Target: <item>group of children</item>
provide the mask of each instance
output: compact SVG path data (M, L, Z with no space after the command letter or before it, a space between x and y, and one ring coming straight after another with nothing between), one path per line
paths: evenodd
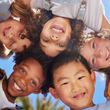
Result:
M1 68L0 73L0 100L0 109L12 108L16 107L15 100L18 97L23 97L28 95L32 93L38 94L39 93L47 93L48 90L55 98L61 99L71 110L109 110L110 108L109 99L105 104L95 105L92 99L94 94L95 86L95 74L93 70L102 71L106 72L109 76L110 58L110 43L109 39L110 35L110 25L104 14L102 0L68 0L70 1L62 0L24 0L5 0L0 3L0 8L4 8L4 10L0 10L0 57L5 58L10 55L10 52L15 53L15 65L12 73L8 79L6 77L6 73ZM87 35L83 32L86 26L96 31ZM105 93L108 100L110 97L108 93L109 85L109 77L107 84ZM72 44L72 48L68 45Z

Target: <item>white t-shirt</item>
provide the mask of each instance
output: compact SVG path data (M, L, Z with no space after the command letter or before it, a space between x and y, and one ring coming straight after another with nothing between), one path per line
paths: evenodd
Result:
M108 101L105 103L96 105L96 106L84 109L85 110L110 110L110 101Z
M14 0L0 0L0 21L8 19L10 15L9 8L11 4Z
M85 1L83 0L50 0L50 2L47 1L49 0L32 0L31 5L32 8L36 8L36 7L45 9L50 10L52 10L52 12L55 16L56 15L69 18L77 18L77 17L82 19L84 21L85 25L86 25L90 28L96 31L99 31L101 29L102 19L102 15L105 13L103 7L102 0L85 0L86 4L85 11L85 13L83 9L85 8L80 9L80 8L82 1ZM79 17L77 16L79 13Z
M4 79L5 75L4 75L3 79L0 80L0 110L4 108L15 108L16 104L9 101L6 96L3 90L2 84Z

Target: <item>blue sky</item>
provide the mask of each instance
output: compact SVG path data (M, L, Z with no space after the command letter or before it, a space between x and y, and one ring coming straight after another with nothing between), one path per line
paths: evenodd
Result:
M94 97L94 101L97 105L97 103L101 103L106 101L103 94L104 94L105 81L102 76L101 78L100 75L96 75L98 76L97 79L96 85L96 89ZM8 76L9 76L9 75L12 71L12 70L14 63L12 56L11 58L7 59L0 59L0 67L4 69L5 69L6 72ZM110 22L110 11L109 13L110 9L110 0L103 0L105 12L106 15ZM30 98L31 96L31 100L35 105L35 95L31 95ZM54 98L53 97L52 101L56 100ZM59 104L62 105L62 103Z

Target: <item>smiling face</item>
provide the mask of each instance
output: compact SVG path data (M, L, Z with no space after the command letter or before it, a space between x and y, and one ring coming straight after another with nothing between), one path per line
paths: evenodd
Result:
M76 110L77 109L81 109L92 106L93 105L92 100L94 92L94 87L95 77L94 73L92 73L90 74L81 63L72 61L73 62L71 62L60 67L55 70L54 73L53 80L54 78L54 88L50 88L50 92L53 93L51 94L57 98L58 97L67 105L71 108Z
M43 50L46 55L53 57L57 55L61 52L66 49L68 43L71 38L72 29L71 28L69 20L65 18L57 17L55 17L45 23L42 31L40 37L40 46L42 50Z
M24 49L29 47L31 45L31 41L29 39L25 38L22 39L22 34L26 33L25 32L25 28L24 25L19 22L12 19L10 19L6 21L0 23L0 41L9 49L15 52L20 52L24 50Z
M84 44L82 48L80 49L80 53L84 56L91 65L92 67L96 69L109 67L110 65L110 41L106 39L98 38L94 38Z
M40 89L44 81L44 77L43 70L41 66L38 61L34 60L36 59L28 58L30 59L25 60L21 63L19 65L15 65L14 70L9 79L8 86L8 91L11 96L16 97L26 96L32 93L39 93L40 91Z

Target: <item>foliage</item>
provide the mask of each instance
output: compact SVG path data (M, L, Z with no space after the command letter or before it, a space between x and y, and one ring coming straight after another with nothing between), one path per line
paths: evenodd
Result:
M58 106L59 102L59 100L57 100L57 101L53 103L51 100L51 95L49 98L43 97L41 97L37 96L36 99L36 106L35 110L64 110L64 106ZM24 98L19 98L18 97L17 102L21 104L23 108L22 110L34 110L34 108L29 98L30 97L22 97Z

